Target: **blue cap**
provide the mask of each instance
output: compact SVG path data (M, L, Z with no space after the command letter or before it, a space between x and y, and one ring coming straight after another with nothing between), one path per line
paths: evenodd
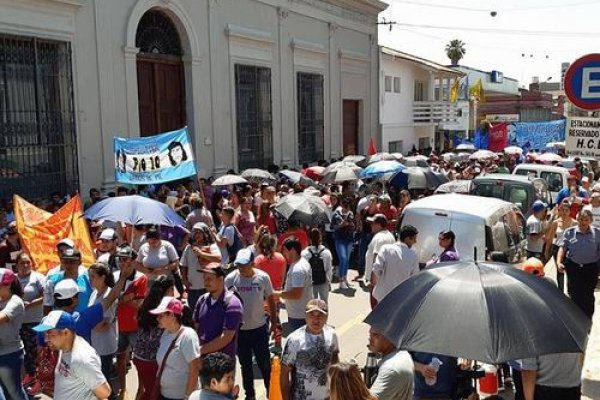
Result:
M536 213L544 210L547 209L548 205L542 201L541 200L537 200L533 203L532 208L533 212Z
M239 250L236 256L234 263L234 265L246 265L250 263L254 260L254 255L250 249L249 248L245 248L240 250Z
M32 328L34 331L42 333L50 330L57 329L67 329L75 331L76 321L70 313L63 311L56 310L50 312L47 316L43 318L39 325Z

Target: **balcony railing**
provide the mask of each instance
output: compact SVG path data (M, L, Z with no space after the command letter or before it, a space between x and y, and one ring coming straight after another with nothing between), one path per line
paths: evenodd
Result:
M413 104L413 120L415 125L459 125L460 123L459 108L453 103L445 101L415 101Z

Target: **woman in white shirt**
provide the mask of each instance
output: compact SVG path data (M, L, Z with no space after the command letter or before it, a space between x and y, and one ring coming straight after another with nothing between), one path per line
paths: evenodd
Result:
M112 389L112 393L109 399L116 399L119 391L115 362L115 356L118 345L118 333L116 312L118 303L114 302L109 308L104 311L103 320L92 330L91 337L91 344L100 357L102 372ZM103 301L108 295L115 284L114 277L106 265L102 264L93 264L89 269L89 276L90 282L94 290L90 297L89 306L92 306Z
M179 259L176 248L169 242L165 240L161 240L160 231L155 227L150 227L145 236L146 242L140 246L137 259L136 261L141 264L137 269L141 272L147 275L150 280L160 275L171 275L172 272L177 270L179 266Z
M156 357L158 365L158 372L156 381L162 397L172 400L181 400L185 399L198 388L198 381L200 365L200 348L198 335L192 327L191 309L184 307L180 300L166 295L156 309L149 311L156 316L160 327L164 329Z
M317 258L323 261L322 263L326 280L325 282L315 282L313 279L313 294L314 298L319 298L328 303L328 298L333 271L332 262L332 256L331 251L321 244L321 234L318 228L312 228L309 235L311 244L301 252L301 256L311 264L311 258ZM318 277L321 273L320 271L315 274L313 270L313 278ZM318 268L321 263L314 263ZM312 264L310 268L314 268Z

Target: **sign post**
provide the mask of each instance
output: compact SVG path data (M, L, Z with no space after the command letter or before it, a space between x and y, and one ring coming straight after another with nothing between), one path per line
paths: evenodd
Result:
M570 66L565 75L564 82L565 93L572 104L584 110L592 111L600 109L600 54L589 54L578 59Z
M600 119L594 118L571 117L567 118L565 138L565 153L570 156L589 157L600 158Z

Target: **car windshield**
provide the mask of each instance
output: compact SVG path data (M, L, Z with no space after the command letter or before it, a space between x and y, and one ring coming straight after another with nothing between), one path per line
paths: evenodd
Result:
M547 183L548 185L548 189L553 192L556 192L561 190L563 185L562 179L562 175L560 173L554 172L546 172L542 171L540 175L540 178L544 179Z

